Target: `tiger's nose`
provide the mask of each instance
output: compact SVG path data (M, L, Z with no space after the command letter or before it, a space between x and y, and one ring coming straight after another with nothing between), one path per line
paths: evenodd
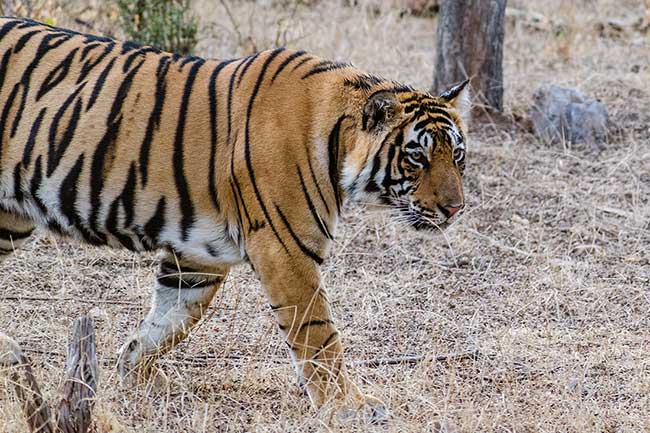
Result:
M459 203L461 204L453 204L445 206L439 206L439 207L442 212L448 219L452 217L453 216L464 207L464 203Z

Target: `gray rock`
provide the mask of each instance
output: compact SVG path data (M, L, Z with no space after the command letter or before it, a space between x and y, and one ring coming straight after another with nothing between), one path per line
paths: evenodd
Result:
M565 88L547 84L542 86L533 94L533 102L529 114L532 121L535 134L547 142L552 143L567 141L574 143L598 144L604 142L607 136L609 118L606 106L599 101L591 99L574 89Z

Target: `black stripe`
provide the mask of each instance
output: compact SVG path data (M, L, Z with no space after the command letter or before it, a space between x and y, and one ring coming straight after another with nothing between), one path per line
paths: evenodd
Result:
M211 141L208 185L211 199L218 213L220 209L216 185L216 160L218 140L218 128L217 83L218 77L223 68L235 60L228 60L218 64L213 70L210 76L208 92L209 96L210 113Z
M397 135L395 141L393 145L389 147L387 158L385 165L385 173L382 182L383 187L385 192L388 192L392 183L391 171L394 157L395 157L396 149L400 149L402 145L403 141L403 133L401 130Z
M116 95L114 97L110 112L105 125L109 126L114 123L119 116L121 116L121 110L130 90L134 77L137 73L144 63L144 59L140 62L127 73L125 77L121 82Z
M6 75L10 57L12 52L9 48L4 54L0 63L0 89L2 88Z
M1 40L15 27L22 22L18 20L13 20L4 24L0 29L0 40Z
M79 156L76 162L64 179L61 184L59 194L59 200L62 214L67 220L69 225L76 226L80 224L80 220L76 208L76 203L78 187L78 181L83 167L84 155L82 152Z
M48 153L47 176L50 177L56 168L72 140L79 120L83 102L81 98L77 99L72 113L60 140L56 142L59 124L68 108L83 89L87 83L84 82L65 100L54 116L52 123L49 129L48 146Z
M156 278L159 284L166 287L178 289L178 288L183 289L202 288L212 286L220 283L224 280L222 277L202 274L201 272L186 268L180 267L175 264L166 264L169 266L165 266L165 262L163 262Z
M83 49L80 57L80 61L84 62L86 58L90 52L91 51L96 48L102 46L102 44L98 42L87 43L86 45Z
M375 86L386 81L381 77L369 74L363 74L352 78L346 78L343 85L351 87L357 90L369 91L371 89Z
M235 200L235 208L237 215L237 221L240 233L243 229L243 222L240 209L240 204L238 194L235 188L234 182L230 182L231 191ZM250 226L250 220L249 222L249 228Z
M181 236L183 242L187 240L189 230L194 222L194 206L190 195L189 186L184 173L183 148L183 143L185 124L192 87L199 69L204 64L204 60L198 60L192 65L187 78L180 107L173 154L173 166L175 181L179 198L182 217L180 222Z
M329 216L330 210L326 200L324 196L319 183L317 179L312 165L310 151L309 153L309 149L307 149L307 159L308 165L310 172L311 177L314 184L315 185L320 198Z
M329 336L323 343L314 355L313 354L312 360L315 360L322 352L324 350L327 348L333 338L334 338L338 335L338 331L334 330Z
M244 136L245 144L245 159L251 183L257 200L275 236L288 254L288 249L282 240L273 223L266 207L263 201L258 187L256 181L251 156L250 133L250 124L253 105L269 65L274 59L278 55L286 49L282 48L277 48L269 54L264 63L259 74L251 95L247 109L246 116Z
M140 46L140 45L132 41L126 41L122 43L122 47L121 54L123 55L131 51L136 50L141 47Z
M196 62L199 61L204 61L200 57L191 55L184 55L186 56L182 56L179 58L174 58L174 62L182 58L182 60L180 64L179 63L178 71L180 72L184 66L190 63Z
M99 236L98 227L98 219L101 206L101 194L105 179L105 164L106 156L110 149L114 144L118 135L122 120L122 115L108 127L104 135L96 147L92 158L90 182L90 213L89 224L91 229Z
M237 81L237 87L239 87L241 83L244 76L254 61L261 53L262 52L259 52L249 57L245 62L244 67L241 72Z
M304 51L297 51L292 54L285 59L278 67L271 80L272 84L276 78L290 63L296 59L305 55L307 53Z
M47 53L52 51L71 38L71 36L67 34L47 34L41 41L33 60L26 68L21 78L20 83L22 86L21 101L18 109L15 115L11 133L11 137L14 137L20 121L23 117L23 113L27 100L27 94L30 87L31 76L41 60ZM58 38L62 38L59 40L55 40Z
M166 275L162 276L157 276L157 282L162 286L175 289L195 289L208 287L217 284L209 280L203 280L195 282L188 281L176 275Z
M13 52L15 53L19 53L24 47L27 42L36 34L41 32L41 30L34 30L24 34L23 34L14 46Z
M305 328L313 326L320 326L329 324L333 324L333 321L329 319L325 319L327 320L313 320L303 323L302 323L297 332L296 335L299 335Z
M27 238L33 233L34 229L29 229L31 230L20 232L22 231L16 231L9 229L0 228L0 239L8 241L15 241Z
M444 125L451 126L452 122L445 117L440 116L438 117L428 117L418 122L414 125L414 130L418 130L423 128L428 125L436 122L446 124Z
M313 59L313 56L309 56L305 58L304 58L293 67L292 72L295 71L303 65L309 61Z
M83 81L93 68L94 68L100 63L111 53L114 46L115 46L114 42L106 45L104 51L93 61L89 60L82 65L81 71L77 80L77 84ZM83 62L86 52L87 48L94 45L90 45L83 49L81 59Z
M305 79L311 77L318 74L338 69L341 69L353 66L347 63L343 63L327 61L323 61L314 66L315 67L300 78Z
M51 29L53 27L46 25L45 25L36 21L24 18L14 18L17 20L21 21L21 23L18 27L18 29L22 29L29 28L37 26L43 26Z
M90 110L95 103L102 89L107 77L113 66L115 64L116 58L113 58L107 65L103 70L95 83L95 85L91 94L88 104L86 108L86 113Z
M18 162L14 167L13 175L14 187L14 199L19 202L23 201L22 180L21 181L22 173L22 163Z
M168 261L166 260L162 260L159 266L159 271L166 274L183 273L200 273L200 271L181 265L177 263Z
M144 231L145 235L149 238L150 242L152 248L155 248L158 244L160 234L163 229L165 225L166 203L164 195L159 200L154 214L144 226Z
M45 114L47 109L45 106L40 111L36 119L32 125L28 139L24 148L23 154L22 165L26 168L30 165L32 152L35 144L36 138L43 120Z
M106 241L105 237L96 235L85 227L79 214L76 208L76 204L78 191L79 179L83 166L85 156L82 152L76 162L61 184L59 192L59 199L61 212L67 220L68 224L76 228L86 242L93 245L104 245ZM51 230L61 232L63 235L64 231L57 223L54 228L50 227Z
M123 80L114 98L110 113L106 121L106 132L96 147L93 157L91 168L93 176L91 176L90 193L90 206L91 210L90 221L90 226L93 231L97 233L98 221L101 204L101 194L104 185L106 156L113 148L118 136L123 116L121 112L121 108L127 97L135 75L143 64L143 59L139 64L132 68Z
M134 61L138 58L142 58L143 63L145 60L145 54L151 52L157 53L160 51L154 47L146 46L147 47L142 47L137 50L129 55L126 59L123 65L122 69L123 73L127 73L131 67Z
M418 103L413 106L420 106L420 104L425 103L433 102L432 98L428 96L423 96L419 94L415 94L401 101L402 104L405 105L413 102L417 102Z
M54 69L52 69L43 82L36 95L36 102L43 96L63 81L69 72L73 60L79 48L77 47L72 50Z
M43 215L47 215L47 209L37 194L39 188L42 181L42 166L41 162L42 158L42 155L39 155L36 159L34 169L34 173L30 183L30 192L31 198L36 204L39 209Z
M230 145L231 132L232 104L232 100L234 84L235 78L239 69L242 65L244 61L240 61L233 72L230 78L228 91L227 104L227 141Z
M313 260L319 265L323 263L323 259L315 252L302 243L302 242L294 231L284 214L282 212L280 208L276 205L275 207L282 221L293 239L299 247L302 252Z
M321 232L325 237L329 239L333 239L333 238L324 222L318 213L310 196L306 186L299 166L297 166L297 171L303 193L310 211Z
M131 162L131 163L125 184L121 196L122 203L125 216L124 219L124 227L127 228L132 224L134 217L135 192L136 178L136 169L135 162Z
M367 192L375 192L380 190L376 182L375 177L379 171L381 165L381 161L382 151L385 145L391 137L388 135L382 142L380 147L375 155L373 159L373 165L369 176L368 183L364 188ZM404 135L400 130L399 135ZM403 141L402 137L399 141ZM386 163L390 164L390 160ZM395 141L398 141L397 137ZM356 178L355 181L356 184Z
M121 232L118 227L118 217L119 207L121 203L125 215L123 225L126 230L133 232L130 227L133 220L134 211L133 207L134 201L134 191L136 183L136 171L135 162L131 162L126 181L121 194L112 201L107 217L105 225L107 229L123 246L132 251L138 251L131 237Z
M231 183L231 188L234 183L234 187L233 194L236 201L235 205L239 216L240 223L240 227L243 231L241 216L239 209L239 205L243 208L249 227L248 232L252 232L252 227L253 225L244 200L241 190L239 182L234 169L234 160L235 146L232 146L231 151L231 164L230 166L232 182Z
M167 85L166 78L170 65L170 56L161 56L156 71L156 88L153 108L148 120L147 126L143 140L140 148L139 161L139 166L142 188L146 186L148 179L148 166L150 154L150 150L153 139L154 131L159 129L161 116L165 100Z
M16 83L11 92L7 98L0 118L0 160L2 156L2 148L4 140L3 139L10 111L14 103L19 90L21 87L21 83Z
M340 116L329 135L328 140L329 175L331 185L336 202L337 208L337 214L340 214L341 206L341 201L339 187L339 163L338 159L339 155L339 142L340 138L339 135L342 122L346 119L347 115L346 114Z

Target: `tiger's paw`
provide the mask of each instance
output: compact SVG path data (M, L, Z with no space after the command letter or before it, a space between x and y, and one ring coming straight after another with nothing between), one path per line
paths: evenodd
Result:
M369 394L361 394L351 401L347 402L341 407L338 408L337 413L339 420L346 423L353 422L369 423L375 425L379 425L386 424L389 419L389 412L383 401Z
M139 387L143 387L148 391L155 391L167 389L169 381L163 371L155 366L155 361L156 357L143 355L142 345L137 338L132 338L124 344L118 353L117 370L120 378L123 384L130 388Z

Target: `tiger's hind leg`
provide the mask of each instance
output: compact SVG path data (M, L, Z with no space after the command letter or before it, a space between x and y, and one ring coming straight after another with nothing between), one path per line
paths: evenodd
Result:
M35 227L34 223L29 219L6 211L0 210L0 261L4 260L17 249L23 246L31 235Z
M210 302L226 277L229 269L227 265L209 269L179 260L173 253L164 253L158 269L151 308L148 314L131 336L120 349L117 368L121 378L147 379L152 370L153 364L159 356L170 350L187 336L190 330L204 315Z

